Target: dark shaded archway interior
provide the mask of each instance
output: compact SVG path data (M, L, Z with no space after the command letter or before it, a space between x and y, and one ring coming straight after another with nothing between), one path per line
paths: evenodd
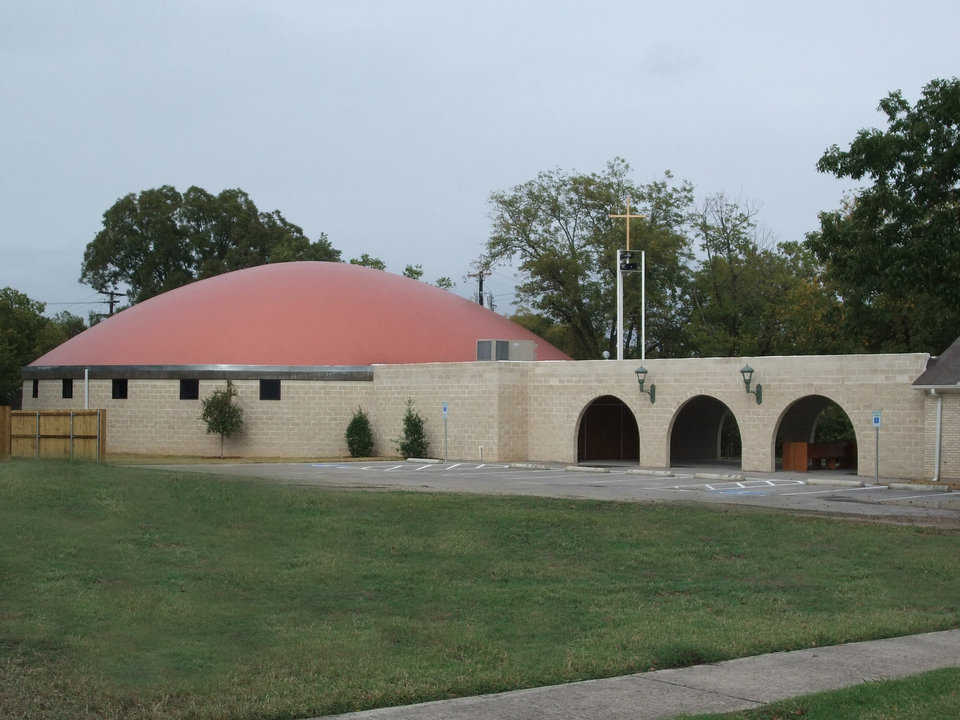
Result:
M848 416L837 404L825 396L811 395L802 398L793 403L784 414L777 430L775 445L775 454L778 469L782 468L782 448L784 443L801 442L822 447L820 451L830 450L821 446L829 445L846 446L843 454L836 447L826 455L840 458L840 468L857 470L857 448L855 436Z
M581 419L578 435L577 462L604 460L630 460L637 461L639 457L639 440L638 427L632 412L622 401L612 395L598 397L586 409Z
M735 419L729 409L723 402L708 396L696 396L685 404L676 418L671 432L670 443L670 466L678 466L704 464L729 464L739 466L741 458L741 443L739 429Z

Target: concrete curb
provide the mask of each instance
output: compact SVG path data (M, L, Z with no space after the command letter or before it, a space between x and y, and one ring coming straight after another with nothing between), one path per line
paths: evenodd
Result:
M428 458L407 458L406 462L410 463L433 464L444 462L440 459Z
M564 468L565 471L585 472L600 473L609 473L610 469L605 467L585 466L573 465L569 465Z
M951 488L948 486L940 486L924 484L919 484L896 482L887 483L887 485L890 489L907 490L918 492L929 492L933 493L942 492L951 492Z
M517 463L508 463L508 468L529 469L545 470L560 469L543 463L521 462Z
M805 484L810 485L827 485L847 487L866 487L866 482L858 480L834 479L826 479L812 478L804 480Z
M633 474L649 476L672 478L677 476L673 472L669 471L661 470L633 469L628 469L624 472L628 474Z
M695 473L693 477L696 479L730 481L741 481L745 479L744 473L717 474L713 473Z

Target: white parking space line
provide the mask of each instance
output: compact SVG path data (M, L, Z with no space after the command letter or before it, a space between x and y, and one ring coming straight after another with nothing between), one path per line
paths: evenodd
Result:
M867 487L841 487L825 490L784 493L780 493L780 495L785 496L815 494L827 494L831 493L835 494L839 492L867 491L872 490L884 490L888 489L887 486L869 486Z
M474 465L466 463L456 463L446 466L433 463L416 466L404 464L389 466L385 462L380 464L359 466L355 465L313 464L312 467L341 470L354 470L390 472L406 468L412 472L423 471L433 469L434 473L441 472L459 476L470 476L481 477L492 476L501 477L505 475L502 471L509 469L509 465L491 464L482 464ZM511 474L517 476L524 476L534 474L541 474L545 472L556 472L549 470L524 470ZM478 470L482 472L474 472Z
M480 471L481 472L465 472L455 471L451 473L443 473L444 477L452 480L456 480L464 482L511 481L534 483L550 483L550 478L543 475L534 475L529 472L500 472L496 473ZM556 473L553 475L559 477L561 473Z

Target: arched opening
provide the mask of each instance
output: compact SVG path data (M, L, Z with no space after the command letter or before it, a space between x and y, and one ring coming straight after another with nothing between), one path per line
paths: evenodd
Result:
M639 461L639 437L638 428L634 415L624 402L611 395L604 395L593 400L584 410L581 417L578 431L577 452L578 462L591 461Z
M774 435L774 454L777 470L804 472L821 469L842 470L855 474L857 470L857 444L855 431L847 413L834 401L822 395L811 395L795 400L782 414Z
M735 417L726 404L710 396L700 395L689 400L678 411L673 422L670 437L670 467L701 465L730 465L739 468L741 463L741 441L739 428Z

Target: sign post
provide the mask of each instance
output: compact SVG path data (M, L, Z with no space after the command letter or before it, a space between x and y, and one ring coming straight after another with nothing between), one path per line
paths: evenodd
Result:
M872 417L872 425L875 431L875 484L879 484L879 431L882 419L882 410L878 410L873 412Z
M445 400L442 404L442 412L444 432L444 440L443 459L446 463L448 459L447 455L448 439L447 425L448 417L448 404Z

